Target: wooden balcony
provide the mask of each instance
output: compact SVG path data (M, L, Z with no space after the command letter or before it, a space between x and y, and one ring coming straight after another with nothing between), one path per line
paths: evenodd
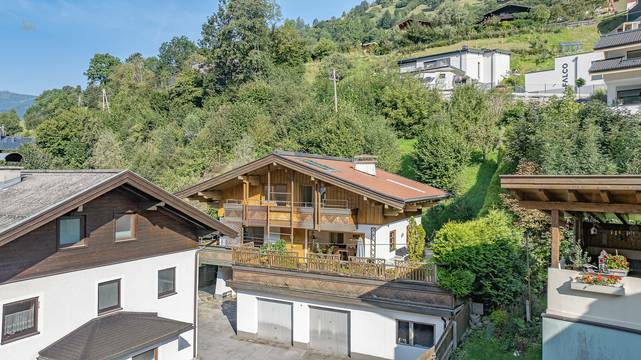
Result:
M223 221L231 223L241 223L246 226L266 227L269 220L270 226L290 228L288 227L315 230L315 208L305 203L293 203L286 201L266 201L242 203L242 201L231 200L224 204L224 214ZM323 231L351 232L356 230L355 211L348 208L346 203L328 205L319 207L320 214L317 229Z
M272 252L264 252L259 249L245 246L232 248L232 264L313 273L329 274L357 278L372 279L388 281L396 281L413 282L433 285L437 283L436 273L436 266L413 262L397 261L392 265L386 263L384 259L357 257L350 256L348 261L340 260L340 255L310 254L306 257L299 256L293 252L282 253Z

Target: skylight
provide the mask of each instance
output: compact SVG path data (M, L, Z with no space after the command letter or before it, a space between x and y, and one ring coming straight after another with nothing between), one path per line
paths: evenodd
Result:
M333 168L310 159L304 159L303 162L310 165L321 169L328 172L334 172L337 170Z

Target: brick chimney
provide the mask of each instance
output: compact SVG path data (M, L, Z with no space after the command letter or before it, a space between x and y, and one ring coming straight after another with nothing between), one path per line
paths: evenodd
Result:
M353 158L354 168L358 171L374 176L376 175L376 165L377 157L370 155L358 155Z

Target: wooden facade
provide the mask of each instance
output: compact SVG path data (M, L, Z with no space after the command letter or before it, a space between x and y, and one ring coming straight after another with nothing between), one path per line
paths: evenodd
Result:
M82 246L59 249L57 238L57 218L0 247L0 258L2 262L0 269L0 284L59 273L83 269L188 250L197 248L198 235L195 227L184 219L177 216L160 207L149 210L149 202L141 200L139 195L119 187L85 204L67 215L81 216L84 221L86 235ZM115 214L136 213L135 240L115 242Z

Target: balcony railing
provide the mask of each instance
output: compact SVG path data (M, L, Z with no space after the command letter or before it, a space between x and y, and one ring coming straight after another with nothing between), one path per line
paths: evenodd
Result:
M243 200L227 200L224 204L224 221L231 223L242 223L248 226L266 226L269 211L269 219L272 226L288 227L292 224L295 228L314 229L314 209L311 203L305 202L294 202L282 200L252 200L243 205ZM355 230L355 220L346 200L335 200L329 199L322 202L320 208L320 230L351 231Z
M415 262L395 261L394 265L386 264L384 259L367 258L350 256L347 261L340 260L340 255L310 254L305 257L297 256L296 252L271 252L245 246L232 248L232 261L233 265L239 265L314 273L328 274L342 276L390 281L396 280L432 284L436 284L436 266Z

